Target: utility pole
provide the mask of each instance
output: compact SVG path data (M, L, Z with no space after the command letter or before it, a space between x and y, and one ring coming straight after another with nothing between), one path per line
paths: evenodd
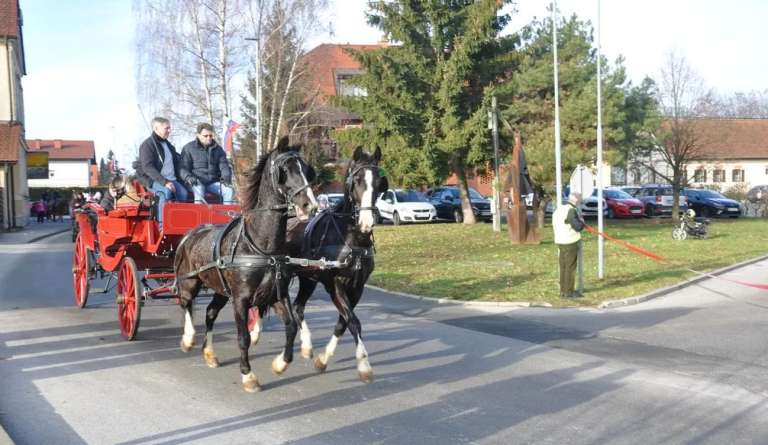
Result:
M556 0L552 1L552 16L553 56L554 78L554 93L555 107L554 111L555 125L555 150L556 172L556 189L555 208L559 207L562 203L562 189L561 160L561 144L560 129L559 106L559 92L558 69L557 34L556 30L557 24L557 5Z
M494 170L493 193L493 203L494 207L493 218L493 229L496 233L501 231L501 216L500 193L501 181L499 176L498 135L498 115L497 100L496 96L492 96L491 124L494 153Z
M262 138L262 99L261 76L261 56L260 37L246 37L245 40L256 42L255 69L256 98L255 96L256 106L256 162L260 159L263 154Z
M598 0L597 23L597 187L598 209L598 230L600 234L598 237L598 279L604 279L604 238L602 234L604 230L603 201L603 143L601 89L601 35L600 0Z

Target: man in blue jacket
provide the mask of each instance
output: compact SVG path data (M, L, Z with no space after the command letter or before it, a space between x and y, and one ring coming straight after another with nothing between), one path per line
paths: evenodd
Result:
M207 123L202 123L197 126L196 138L183 147L181 157L181 170L182 178L192 189L196 203L205 203L205 192L214 193L222 197L223 203L229 203L233 201L232 174L224 149L218 145L214 139L213 127Z
M139 159L142 170L152 181L150 189L159 199L158 220L160 228L162 228L164 203L171 200L186 201L188 196L188 192L185 186L180 181L180 156L168 139L171 129L169 120L161 117L155 117L152 121L152 134L141 145L139 149Z

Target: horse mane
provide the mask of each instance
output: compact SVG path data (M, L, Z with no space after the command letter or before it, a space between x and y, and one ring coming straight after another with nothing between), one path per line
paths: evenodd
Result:
M253 210L257 208L259 192L264 169L272 152L269 152L262 157L253 168L249 171L247 176L248 180L245 189L245 195L242 208L245 210Z

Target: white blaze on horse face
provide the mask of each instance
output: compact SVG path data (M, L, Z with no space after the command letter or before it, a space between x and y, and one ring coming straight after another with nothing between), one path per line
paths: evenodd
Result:
M304 213L304 210L296 206L297 216L300 220L305 220L309 218L309 213L314 209L318 207L317 201L301 166L301 162L297 159L296 159L299 169L305 188L305 192L310 202L311 207L308 213Z
M359 211L359 218L358 222L360 229L363 233L368 233L372 231L374 223L373 210L373 175L370 170L366 170L364 178L365 186L361 202L361 207L369 209Z

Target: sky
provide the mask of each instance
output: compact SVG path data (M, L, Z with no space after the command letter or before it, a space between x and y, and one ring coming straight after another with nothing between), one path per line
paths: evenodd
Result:
M113 149L122 165L128 167L137 154L138 144L150 134L146 122L152 116L142 116L136 100L134 75L135 29L131 0L20 0L23 17L23 29L27 74L23 79L27 139L94 139L98 158L104 157L109 149ZM623 54L629 79L637 84L646 76L657 77L666 53L673 49L683 54L708 86L722 93L768 89L768 58L764 47L768 37L768 0L634 0L601 0L601 38L603 54L611 61ZM320 43L376 43L381 37L380 31L368 27L365 21L366 0L330 0L331 6L325 16L333 31L319 35L309 42L310 47ZM518 0L510 31L519 29L535 17L549 16L547 0ZM559 0L557 4L562 16L576 15L597 24L597 0ZM178 148L188 141L175 139L176 132L170 138Z

